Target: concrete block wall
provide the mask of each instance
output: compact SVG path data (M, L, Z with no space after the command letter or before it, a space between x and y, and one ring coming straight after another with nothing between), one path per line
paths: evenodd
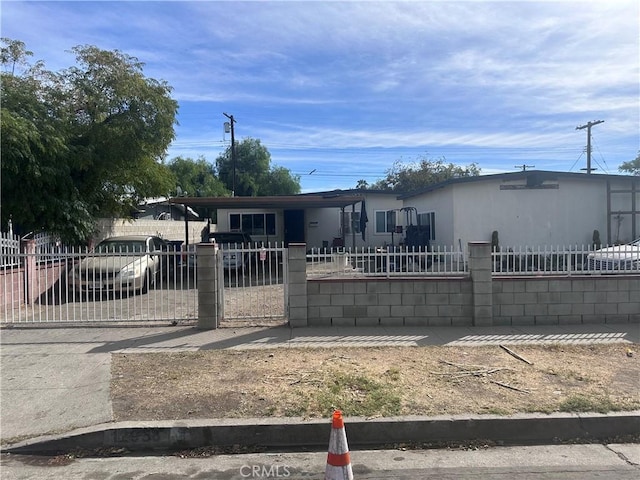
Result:
M494 278L492 283L493 297L493 325L510 325L616 323L640 322L640 277L636 276L603 275L599 276L515 278Z
M114 236L131 235L157 235L168 240L179 240L186 241L185 221L140 219L134 220L112 219L99 219L97 226L97 232L93 239L94 244L106 238ZM201 221L188 221L189 233L189 244L198 244L201 240L201 233L208 223Z
M469 243L472 258L469 277L383 278L339 278L307 279L305 257L302 253L303 245L295 246L301 251L290 257L289 266L294 269L292 275L289 317L291 326L422 326L540 325L561 324L640 322L640 276L615 275L560 277L492 277L490 269L490 250L485 242Z
M358 279L319 279L307 281L307 321L309 326L370 326L374 325L395 326L471 326L473 322L473 292L471 279L450 278L429 279L411 278L370 278Z

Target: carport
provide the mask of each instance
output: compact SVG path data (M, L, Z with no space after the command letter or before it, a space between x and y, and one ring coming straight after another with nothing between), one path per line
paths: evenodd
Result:
M236 210L243 210L260 208L265 209L282 209L284 216L285 244L305 242L305 231L304 227L305 211L312 208L339 208L344 212L347 207L351 206L352 211L356 212L356 204L363 202L365 198L361 195L337 191L320 193L280 196L246 197L170 197L170 204L181 205L185 208L201 207L213 210L221 209ZM188 235L188 219L185 215L185 223L186 245L190 242ZM344 246L345 241L344 228L342 228L342 241Z

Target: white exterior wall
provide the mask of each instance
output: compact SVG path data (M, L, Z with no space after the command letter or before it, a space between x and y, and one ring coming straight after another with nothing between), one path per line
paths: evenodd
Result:
M601 239L606 229L606 188L604 183L561 178L556 181L548 181L544 184L558 184L558 189L542 189L500 190L500 185L523 185L524 181L505 182L493 180L454 185L454 234L465 244L469 241L490 241L492 232L497 229L501 246L528 246L587 245L591 243L594 229L601 231Z
M339 209L328 208L324 209L307 209L305 212L305 233L306 243L308 248L321 248L325 246L330 249L334 237L339 237Z
M453 190L450 186L445 188L438 189L421 196L410 198L404 201L405 206L412 206L416 208L418 214L433 212L435 213L435 240L430 241L432 246L447 247L457 247L456 243L457 241L454 237L454 228L453 207L454 203L453 194Z
M364 196L368 221L365 232L365 241L360 233L352 233L345 235L345 248L352 248L355 244L356 248L381 246L387 243L391 243L391 234L375 234L375 211L399 210L403 205L402 201L398 200L395 194L368 193L363 190L362 195ZM322 248L325 241L330 248L334 238L341 238L340 208L325 208L321 209L310 209L306 211L305 225L308 248ZM355 212L360 213L362 204L358 203L355 207ZM404 215L399 214L399 224L404 224ZM352 206L346 206L345 213L352 212ZM400 235L396 235L393 242L398 245Z
M476 181L455 183L405 200L405 206L415 206L419 213L435 212L436 228L434 246L452 246L465 245L470 241L490 241L493 230L498 230L500 245L504 247L587 245L591 244L594 230L599 230L601 242L628 242L632 240L632 217L628 214L621 214L619 223L615 211L628 212L632 210L631 182L624 179L611 179L611 201L610 238L608 238L607 197L607 179L560 177L556 180L545 180L544 185L558 185L558 189L546 188L499 189L501 185L512 186L525 186L526 179L488 178ZM640 192L636 192L635 207L640 204ZM636 229L640 228L640 219L636 214Z
M397 246L404 237L404 235L387 233L376 233L376 211L384 211L397 210L396 217L397 225L406 225L405 213L399 211L404 205L402 201L397 199L396 195L392 194L371 194L366 196L366 207L368 219L367 227L365 235L366 242L366 246L373 247L378 247L393 243ZM358 235L360 242L358 246L364 245L361 239L361 234ZM349 242L347 245L352 246Z
M156 235L168 240L179 240L186 241L185 221L139 219L135 220L115 219L98 219L96 233L93 238L94 244L106 238L114 236L133 235ZM207 225L207 221L195 221L191 220L188 222L189 234L189 244L197 243L201 241L201 234Z

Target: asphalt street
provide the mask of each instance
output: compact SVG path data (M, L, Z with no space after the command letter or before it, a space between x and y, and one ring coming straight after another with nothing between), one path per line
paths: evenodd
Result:
M634 480L640 477L640 444L610 444L606 445L571 445L480 448L476 450L417 450L351 451L351 460L354 476L357 480L391 479L398 480L595 480ZM189 480L293 479L323 480L327 453L278 453L272 454L229 455L200 458L169 456L70 459L57 457L36 457L4 454L0 459L0 470L3 480L25 480L54 479L77 480Z

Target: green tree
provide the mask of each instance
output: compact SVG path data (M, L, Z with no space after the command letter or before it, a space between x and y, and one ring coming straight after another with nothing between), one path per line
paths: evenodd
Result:
M74 177L83 198L96 216L126 217L144 198L165 194L174 186L170 172L160 161L174 137L174 126L178 103L170 97L171 88L164 82L144 77L141 63L135 58L118 51L105 51L93 46L74 47L78 65L68 69L63 74L70 95L67 99L67 106L73 113L73 134L70 140L72 162L75 168Z
M387 172L386 177L370 185L369 189L388 190L400 192L408 192L418 190L425 187L454 178L466 177L479 175L480 171L477 164L473 163L465 167L460 166L450 163L446 163L444 159L440 159L434 160L426 158L422 158L418 163L405 164L400 160L395 161L393 165Z
M10 215L18 232L44 229L69 241L84 241L92 232L95 218L101 216L129 216L134 208L143 198L167 194L175 185L171 172L160 161L173 137L177 103L169 97L170 88L166 84L143 76L141 63L134 58L116 51L110 52L90 46L75 47L78 65L57 73L46 71L42 63L27 67L19 76L15 74L15 64L28 65L26 57L30 54L21 42L3 39L1 109L2 133L1 143L2 209L2 224L6 225Z
M271 156L268 150L258 139L247 138L235 144L235 169L232 161L231 146L226 149L216 160L218 176L229 190L234 191L236 196L254 196L277 195L296 194L300 192L300 177L291 174L289 170L283 167L271 167ZM234 187L234 176L235 178L235 190Z
M225 187L223 183L217 178L214 166L206 161L205 157L199 157L196 161L190 158L176 157L167 164L170 171L174 174L175 178L176 186L179 186L183 194L189 196L228 196L230 192ZM171 193L179 194L176 191Z
M290 170L280 166L276 166L271 168L267 176L265 185L261 189L261 195L272 195L297 194L301 192L300 180L300 176L291 174Z
M640 150L635 159L624 163L619 167L619 171L637 176L640 176Z
M33 56L33 52L26 50L26 46L24 42L3 37L0 40L3 45L0 49L0 62L5 68L10 67L11 76L15 74L15 69L16 65L28 65L27 57Z
M66 241L73 241L87 236L93 228L92 218L71 177L71 168L68 162L69 148L69 124L65 109L60 101L61 91L56 75L46 71L39 65L29 69L20 77L13 74L15 64L27 65L26 57L29 53L21 46L24 56L17 55L20 50L14 48L11 56L3 52L2 59L3 65L11 64L11 72L2 71L1 108L1 142L0 146L1 162L1 220L4 227L12 219L16 232L24 234L30 231L43 229L59 235ZM4 44L11 41L3 38Z

